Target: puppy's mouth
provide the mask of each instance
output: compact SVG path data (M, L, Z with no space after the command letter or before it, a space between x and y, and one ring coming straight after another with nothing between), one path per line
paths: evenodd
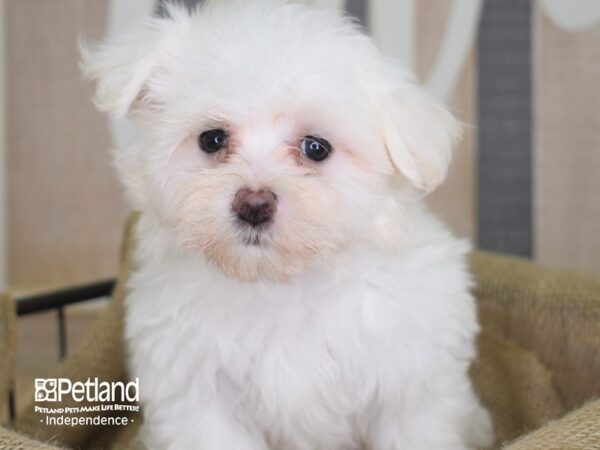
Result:
M249 226L244 224L240 224L241 232L241 240L244 245L254 247L267 247L268 245L269 238L267 234L267 226Z
M260 235L256 235L254 236L248 236L243 238L243 241L244 245L249 246L262 247L264 246L263 241L263 240Z

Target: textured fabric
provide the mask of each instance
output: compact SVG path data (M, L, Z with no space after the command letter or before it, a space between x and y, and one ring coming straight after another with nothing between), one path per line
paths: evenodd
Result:
M0 427L0 449L5 450L58 450L62 448L49 443L45 443L32 439L10 430Z
M8 395L8 391L13 382L16 352L16 328L15 324L16 314L14 302L10 296L6 294L0 294L0 401L4 401ZM0 413L0 419L2 418Z
M527 431L537 429L548 421L562 416L565 411L558 397L552 381L552 373L539 359L535 354L524 349L495 333L485 330L478 338L478 357L471 369L471 375L477 392L481 400L491 412L498 445L509 442Z
M507 450L600 450L600 400L590 402L559 420L550 423L536 431L525 436L511 445L504 448Z
M600 395L600 319L600 281L574 273L544 268L519 259L475 252L471 260L473 270L478 282L475 292L478 299L481 322L484 329L492 331L537 355L542 363L553 371L557 393L567 410L571 410L590 398Z
M600 283L574 274L545 269L517 259L476 252L471 258L471 267L477 281L476 293L483 330L478 341L479 356L470 371L477 391L492 415L498 439L496 447L508 450L596 450L600 439L600 400L586 405L566 416L565 412L574 409L584 401L598 395L600 387L599 347L600 331ZM111 304L79 347L59 369L55 376L63 376L76 380L96 375L104 380L126 379L123 350L122 322L125 282L132 266L131 255L133 241L130 236L127 240L122 253L123 267ZM111 429L98 427L42 428L31 406L19 417L15 427L18 431L35 436L42 441L53 441L70 448L93 448L132 449L131 441L142 419L138 416L132 426ZM9 431L0 429L0 448L56 448L34 442ZM129 236L135 221L134 217L127 226Z

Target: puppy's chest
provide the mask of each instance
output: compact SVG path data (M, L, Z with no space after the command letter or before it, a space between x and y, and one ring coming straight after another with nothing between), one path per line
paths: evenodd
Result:
M335 410L340 417L351 412L355 407L344 403L359 387L366 360L366 353L354 343L351 334L340 329L335 337L327 334L319 325L307 323L303 325L288 325L286 330L277 330L258 338L251 333L240 335L236 349L222 354L220 360L221 367L215 371L218 386L221 393L233 402L239 402L254 410L258 405L270 422L276 420L283 414L291 415L302 414L320 404L326 404L329 410Z
M411 379L424 353L433 354L445 339L452 318L442 306L431 307L438 295L432 283L424 284L420 278L393 270L383 271L377 270L364 277L348 277L341 283L300 281L294 285L236 285L228 279L169 278L163 274L138 273L127 303L127 333L132 371L144 381L147 405L160 404L160 395L188 397L189 385L194 385L196 393L216 389L233 404L246 405L253 410L260 409L268 420L277 421L284 414L293 414L323 406L321 413L347 417L363 407L378 384L391 376L397 378L388 367L400 365L403 378Z
M216 385L223 394L237 400L242 397L252 403L261 402L265 399L280 399L275 403L316 401L332 392L340 394L340 386L349 387L358 382L369 358L368 337L364 331L363 315L364 287L356 284L347 288L327 292L303 291L282 288L281 292L265 294L261 289L232 290L207 288L202 295L193 295L185 289L171 288L134 290L129 300L127 329L134 370L183 384ZM288 405L287 411L294 410L293 405ZM336 403L331 398L328 403Z

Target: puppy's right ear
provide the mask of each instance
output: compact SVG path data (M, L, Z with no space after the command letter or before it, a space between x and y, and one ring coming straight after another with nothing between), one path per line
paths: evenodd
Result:
M182 33L185 23L189 22L189 13L182 7L170 3L166 9L166 17L149 17L128 34L91 46L80 41L80 51L82 58L80 65L84 77L96 82L94 102L98 109L117 117L124 116L135 109L147 106L152 107L161 101L152 85L152 79L166 60L173 57L177 53L178 36Z
M382 132L385 145L391 161L398 171L402 174L419 190L424 193L428 193L432 191L443 182L446 176L453 148L460 138L462 129L460 122L440 103L414 83L408 83L406 87L391 95L387 101L382 102Z

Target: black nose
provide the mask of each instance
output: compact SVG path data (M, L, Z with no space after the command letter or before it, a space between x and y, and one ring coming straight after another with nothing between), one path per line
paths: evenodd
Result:
M257 226L264 223L271 221L277 208L277 197L273 192L265 188L255 191L248 188L242 188L236 193L231 207L239 219L253 226Z

